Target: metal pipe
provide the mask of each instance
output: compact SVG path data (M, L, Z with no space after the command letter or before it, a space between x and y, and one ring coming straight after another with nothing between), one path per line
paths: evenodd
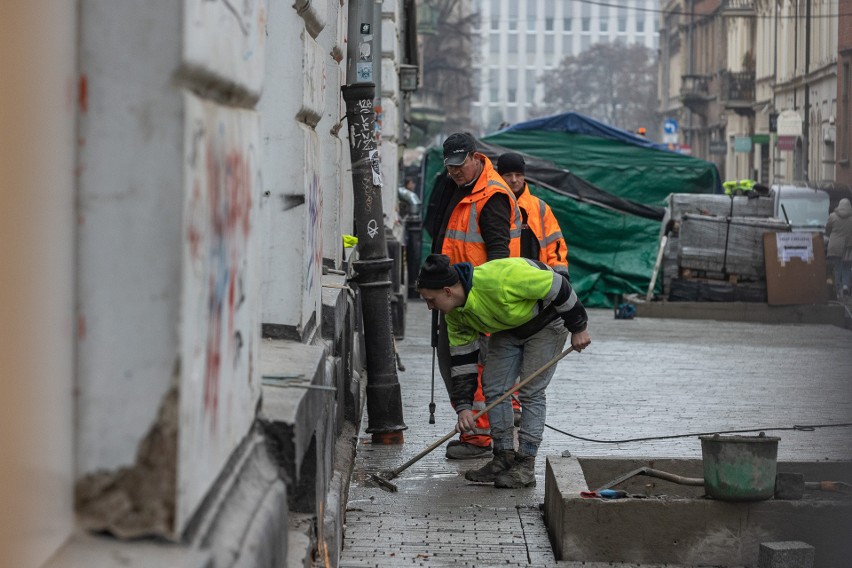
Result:
M359 259L352 264L356 274L354 281L359 285L362 307L368 381L366 388L368 419L367 432L373 434L374 442L389 443L402 443L402 431L406 429L403 419L400 387L396 373L391 316L391 290L390 271L393 261L387 257L387 247L384 228L379 160L375 140L375 117L373 105L375 85L371 83L358 83L340 87L346 106L354 196L355 231L358 237Z

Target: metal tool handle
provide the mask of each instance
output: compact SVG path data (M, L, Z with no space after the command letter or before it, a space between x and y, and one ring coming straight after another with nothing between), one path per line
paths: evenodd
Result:
M435 365L438 340L438 329L439 319L437 310L432 310L432 323L431 336L432 356L431 381L431 396L429 406L429 424L435 424L435 415L434 417L436 406L434 401L435 379Z
M556 356L530 375L512 387L506 392L475 415L473 419L477 419L508 398L514 392L519 390L555 364L574 350L573 345ZM386 473L383 477L388 480L393 479L405 470L454 436L458 432L454 429L440 439L436 441L424 450L400 466Z

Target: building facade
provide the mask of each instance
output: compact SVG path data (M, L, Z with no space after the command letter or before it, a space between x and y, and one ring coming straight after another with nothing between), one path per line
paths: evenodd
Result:
M816 185L834 182L838 88L838 0L821 0L810 2L755 0L672 0L663 4L660 54L660 113L678 121L681 126L676 143L698 157L714 161L725 179L751 178L766 184L778 182L806 182Z
M836 182L840 184L852 187L852 0L839 0L838 48L838 68L837 115L833 130L829 127L829 136L834 135L834 142L836 154Z
M621 41L629 45L638 44L657 50L659 0L620 0L600 4L559 0L476 0L479 18L474 28L474 72L475 98L473 104L473 120L482 132L494 131L503 123L513 124L530 118L530 110L544 99L543 85L538 82L542 74L555 69L564 57L577 55L596 43Z

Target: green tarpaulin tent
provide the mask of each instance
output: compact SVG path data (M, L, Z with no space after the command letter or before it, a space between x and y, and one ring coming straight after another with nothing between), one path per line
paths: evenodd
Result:
M522 123L486 136L480 142L480 150L495 162L500 153L511 151L524 155L527 163L526 177L533 194L545 200L553 209L569 247L571 282L587 307L610 307L616 295L633 293L646 294L659 246L660 225L665 199L671 193L721 193L720 177L713 163L667 150L664 146L574 113L567 113ZM434 182L443 169L441 147L429 148L424 161L424 204L429 204ZM423 237L423 258L432 250L428 222Z

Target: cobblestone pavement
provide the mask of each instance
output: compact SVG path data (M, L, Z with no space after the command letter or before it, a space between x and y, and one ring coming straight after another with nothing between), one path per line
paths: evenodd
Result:
M769 325L699 320L655 319L615 320L609 310L590 310L591 347L580 354L569 354L559 365L548 391L548 425L569 433L598 440L621 440L643 437L802 425L852 423L852 331L825 325ZM611 444L578 440L546 428L537 466L537 487L528 489L501 490L463 480L464 470L484 464L486 460L454 461L445 459L443 445L395 478L399 491L392 494L367 482L367 473L394 469L453 429L454 417L440 375L435 379L436 425L428 425L431 369L430 317L423 301L409 300L405 338L398 343L406 370L399 373L406 421L405 444L398 446L372 446L362 424L347 508L341 568L415 566L581 566L555 561L539 509L544 497L544 456L570 451L574 456L663 457L701 457L700 441L696 437ZM804 431L779 431L779 460L821 460L852 459L852 428L836 427Z

